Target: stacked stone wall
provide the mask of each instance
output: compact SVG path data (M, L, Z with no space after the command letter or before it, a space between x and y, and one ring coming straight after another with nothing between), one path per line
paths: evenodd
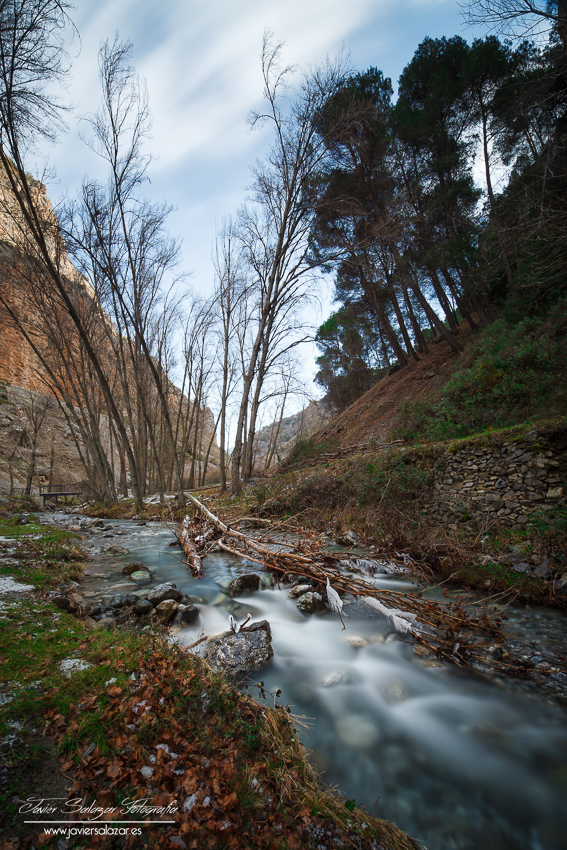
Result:
M518 530L525 526L534 513L549 510L565 503L565 488L567 481L567 436L563 430L544 433L533 431L524 436L498 442L494 438L477 443L465 443L445 452L437 459L434 469L434 498L427 511L429 515L448 524L473 519Z

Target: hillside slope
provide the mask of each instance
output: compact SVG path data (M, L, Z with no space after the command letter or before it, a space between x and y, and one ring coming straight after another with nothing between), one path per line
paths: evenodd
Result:
M447 381L459 357L444 340L431 346L429 353L418 362L411 361L408 366L381 380L345 411L313 435L312 440L314 445L327 443L338 449L361 444L373 439L380 443L390 441L393 426L402 404L407 400L424 401L439 391ZM459 341L466 347L475 336L463 322L460 329Z

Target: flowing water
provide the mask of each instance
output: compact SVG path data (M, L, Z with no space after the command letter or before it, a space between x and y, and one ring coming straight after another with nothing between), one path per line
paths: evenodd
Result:
M294 714L306 716L308 727L299 731L325 781L378 816L393 821L432 850L561 850L567 846L567 717L565 711L520 691L415 654L411 643L398 639L385 619L356 604L346 605L345 631L336 614L302 615L285 589L271 588L232 601L223 594L228 581L251 567L225 553L210 554L204 561L206 577L196 581L179 561L179 550L168 548L174 536L156 522L141 528L121 520L113 523L114 540L102 538L106 531L89 532L82 545L93 547L93 559L82 587L85 592L129 593L133 585L120 574L123 566L135 559L151 568L155 584L169 580L197 601L201 613L198 622L178 635L180 643L190 643L200 635L227 630L229 613L242 620L248 612L271 623L274 657L267 668L252 676L263 681L267 691L282 690L279 702L290 705ZM538 611L522 627L532 640L556 639L560 632L567 643L567 618L559 612ZM410 580L384 576L374 580L380 585L411 590ZM119 556L96 552L98 547L118 544L127 547L130 554Z

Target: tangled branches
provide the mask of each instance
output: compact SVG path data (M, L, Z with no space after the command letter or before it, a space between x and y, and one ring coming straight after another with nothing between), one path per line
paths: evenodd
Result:
M437 655L463 667L486 660L486 645L503 641L499 619L484 608L474 612L467 611L461 601L441 603L424 597L421 593L411 594L380 587L344 571L344 555L329 553L321 545L300 543L291 550L289 545L263 542L228 526L193 496L188 496L200 514L193 519L185 518L178 536L195 574L203 575L195 571L195 558L201 563L197 548L206 553L209 544L213 544L234 555L260 565L274 573L278 580L288 580L294 577L308 578L324 592L328 586L338 596L349 595L363 601L389 619L398 632L411 636Z

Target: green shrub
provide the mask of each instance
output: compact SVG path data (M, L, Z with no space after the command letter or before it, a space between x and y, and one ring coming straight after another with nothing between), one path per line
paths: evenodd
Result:
M564 413L567 409L567 343L564 330L566 306L564 302L555 306L553 318L537 319L527 318L515 325L509 325L502 318L480 333L475 342L459 360L451 378L442 389L442 396L427 402L406 402L401 407L395 430L396 435L408 442L425 439L434 441L463 437L490 429L510 426L540 416Z

